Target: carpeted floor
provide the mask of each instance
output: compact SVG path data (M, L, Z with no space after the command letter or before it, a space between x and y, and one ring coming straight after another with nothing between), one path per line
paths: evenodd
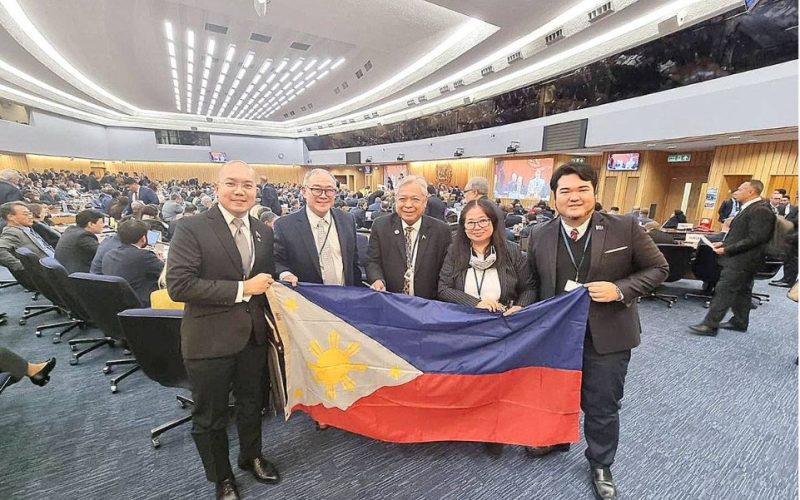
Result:
M621 444L613 470L622 499L797 499L797 369L794 364L797 348L797 305L785 298L785 291L757 282L757 290L772 294L772 301L754 311L748 334L722 331L716 339L689 336L685 326L699 322L705 311L699 301L682 300L670 310L661 302L647 301L641 305L643 343L633 352L622 413ZM0 344L37 361L55 355L60 360L49 385L41 389L24 380L0 394L0 499L68 499L213 498L213 487L206 481L187 426L165 433L157 450L150 447L149 428L186 414L175 401L176 390L162 388L138 372L120 384L120 393L111 394L108 379L101 371L104 361L121 355L105 348L87 355L78 366L70 366L67 343L52 345L49 334L37 339L33 334L36 325L53 321L53 315L42 316L21 327L16 323L29 296L16 287L0 291L0 309L9 312L9 324L0 328ZM260 485L244 472L236 470L241 493L248 498L347 499L592 499L582 443L569 452L536 460L528 459L520 447L508 447L498 460L485 455L481 445L469 443L398 445L379 442L333 429L319 433L304 415L295 415L287 423L276 417L264 420L264 451L278 466L284 480L277 486ZM232 462L237 449L232 426Z

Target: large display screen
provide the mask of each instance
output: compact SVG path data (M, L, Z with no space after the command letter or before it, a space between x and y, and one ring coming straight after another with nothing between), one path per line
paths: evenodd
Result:
M516 159L497 159L495 166L494 198L529 199L536 198L546 201L550 199L550 190L549 183L553 172L554 158L538 158Z
M616 153L609 155L607 166L608 170L617 171L617 170L630 171L634 171L639 169L639 153Z
M408 164L397 164L393 165L384 165L384 186L389 189L395 189L399 180L408 175Z

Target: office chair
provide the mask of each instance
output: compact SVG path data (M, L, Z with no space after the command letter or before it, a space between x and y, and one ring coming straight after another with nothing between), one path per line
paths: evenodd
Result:
M85 311L87 311L92 321L105 335L108 339L120 344L127 349L125 333L122 329L117 314L127 309L140 308L142 304L127 282L121 277L83 273L72 273L68 278ZM119 382L140 369L135 359L119 359L106 361L103 371L104 375L112 372L114 366L123 365L133 365L129 370L111 380L111 393L117 393ZM78 360L74 358L69 364L77 364Z
M3 392L6 387L10 385L12 376L10 373L9 373L4 372L0 373L0 394Z
M32 306L26 306L23 317L19 321L19 325L25 325L29 318L50 312L55 312L63 315L65 311L59 303L60 299L50 284L44 277L39 262L39 258L34 252L25 247L15 248L15 252L23 267L24 273L17 273L19 276L18 280L29 280L25 288L36 290L47 298L51 303L50 305ZM52 324L39 326L36 330L36 336L41 337L42 330L53 328L57 328L69 324L68 322L61 322Z
M669 274L665 281L666 283L670 283L678 281L684 278L691 268L692 256L694 249L689 246L674 244L658 244L657 246L664 256L669 266ZM668 308L672 308L673 304L677 302L679 296L661 293L654 289L650 294L643 297L656 299L666 303Z
M49 282L52 287L59 296L63 305L69 312L70 321L67 328L61 331L56 333L52 339L53 343L60 343L62 336L75 328L85 329L90 322L90 316L78 299L73 293L68 280L68 273L64 267L53 257L46 257L39 260L44 278ZM103 338L88 339L70 340L70 345L90 343L97 343L104 344L108 342ZM84 351L82 355L90 351Z
M165 387L172 387L192 390L185 368L181 352L181 344L180 329L183 312L178 310L130 309L119 313L118 318L127 339L130 349L147 377ZM151 430L151 442L154 449L160 446L160 436L165 432L191 421L191 414L159 426ZM195 403L189 398L177 394L177 399L182 409Z
M709 308L716 284L719 280L721 272L721 267L718 263L717 256L709 246L705 245L699 245L696 252L694 261L692 264L692 272L696 278L702 281L705 285L704 289L699 293L684 293L684 299L694 298L698 298L704 301L703 308Z
M775 277L783 265L783 262L778 260L773 257L766 256L764 261L754 277L755 280L770 280ZM756 292L752 292L752 298L760 305L770 301L770 295Z
M369 241L367 234L356 232L356 246L358 257L359 265L363 277L366 281L366 274L367 252Z

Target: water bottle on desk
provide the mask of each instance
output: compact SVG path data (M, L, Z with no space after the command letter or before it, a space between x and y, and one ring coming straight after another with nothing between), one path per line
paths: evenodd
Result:
M66 201L62 199L61 204L61 212L62 214L66 214L69 213Z

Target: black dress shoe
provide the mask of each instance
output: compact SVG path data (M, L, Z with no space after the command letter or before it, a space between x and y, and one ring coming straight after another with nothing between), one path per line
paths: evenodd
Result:
M504 445L500 443L490 443L486 442L488 443L484 443L484 449L487 454L493 458L497 458L501 456L503 452Z
M244 470L250 471L257 481L270 484L278 483L280 479L280 475L274 465L262 457L260 457L244 462L239 462L239 467Z
M717 328L710 327L704 324L699 324L695 325L689 327L691 333L696 335L707 336L717 336Z
M780 280L776 281L771 281L768 285L779 287L787 288L791 288L793 285L789 283Z
M31 382L36 385L40 386L44 386L48 383L50 379L49 375L51 371L52 371L56 364L56 358L50 358L46 363L44 367L38 372L30 377Z
M235 482L233 478L228 479L224 480L216 485L216 496L217 500L237 500L240 498L237 490Z
M557 452L565 452L569 451L570 447L570 443L563 443L554 445L541 447L534 447L526 446L525 448L526 452L529 456L537 458L541 457Z
M727 330L739 331L740 332L745 332L747 331L747 327L742 326L738 324L729 321L727 322L723 322L719 324L719 328Z
M592 482L593 490L597 499L602 500L616 500L616 487L609 467L591 467Z

